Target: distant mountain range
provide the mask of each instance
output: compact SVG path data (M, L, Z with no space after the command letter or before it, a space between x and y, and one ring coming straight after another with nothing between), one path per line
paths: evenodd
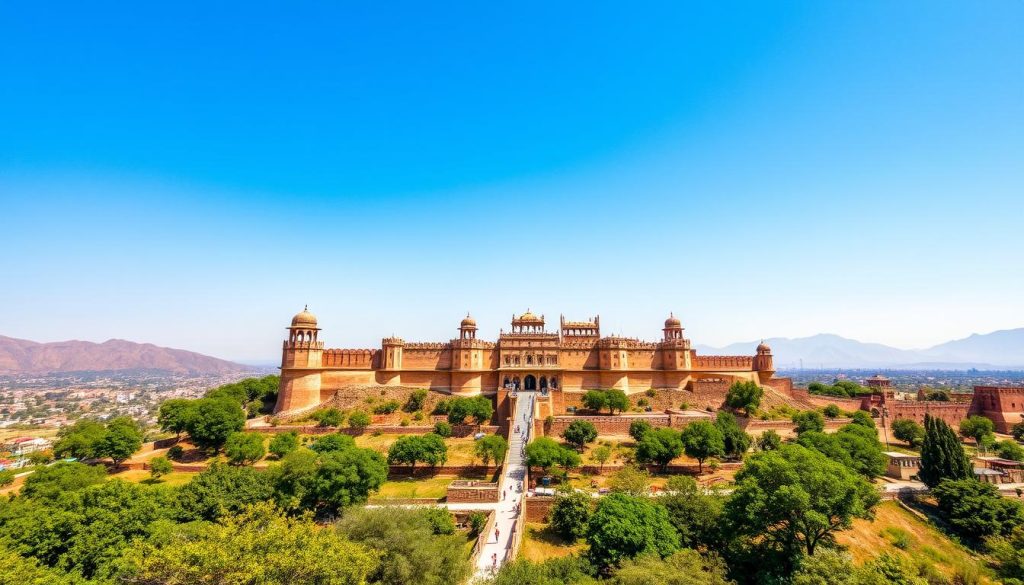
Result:
M60 342L42 343L0 336L0 374L42 374L60 372L89 371L152 370L178 374L226 374L251 371L256 368L184 350L159 347L152 344L113 339L100 343L73 340Z
M771 346L776 369L793 369L803 367L808 369L821 368L954 369L1024 369L1024 327L983 334L974 334L969 337L940 344L926 349L906 350L875 343L865 343L832 334L822 334L801 338L773 338L764 340ZM700 345L694 346L700 353L706 355L752 355L759 341L751 341L718 348Z

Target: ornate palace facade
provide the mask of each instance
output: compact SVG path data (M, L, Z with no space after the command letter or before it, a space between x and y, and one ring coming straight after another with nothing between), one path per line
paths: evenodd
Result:
M558 392L577 392L600 388L619 388L630 394L654 388L689 389L697 380L708 379L750 380L763 384L775 373L771 351L763 342L752 356L699 356L685 336L681 321L672 315L664 323L662 339L656 343L615 336L601 336L599 316L587 321L568 321L561 317L557 331L547 331L544 317L528 312L512 318L511 331L501 331L497 341L477 340L477 322L467 315L458 328L458 337L446 342L408 342L396 337L384 338L379 349L324 349L316 317L305 309L293 318L283 348L280 392L275 412L292 412L314 407L342 388L379 385L427 388L459 395L490 395L513 388Z

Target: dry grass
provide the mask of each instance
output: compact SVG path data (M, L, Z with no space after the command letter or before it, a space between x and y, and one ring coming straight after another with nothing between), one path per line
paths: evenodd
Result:
M40 438L52 439L57 436L58 429L54 427L34 427L32 428L22 429L8 428L0 429L0 443L4 443L14 438L26 436Z
M837 535L838 543L845 546L858 564L868 561L884 552L902 556L910 560L911 564L926 562L933 564L938 571L950 579L962 568L981 568L981 573L985 573L984 562L969 550L948 538L937 529L894 502L885 502L878 506L874 520L856 520L852 528ZM981 583L995 583L991 579L983 577Z
M479 464L473 453L475 442L472 436L458 438L452 437L444 440L448 448L448 458L447 465L466 465ZM376 450L386 456L388 449L397 439L403 435L390 433L377 435L366 433L355 438L357 446Z
M540 523L527 523L520 550L519 558L526 559L537 563L546 559L564 557L574 553L581 553L586 550L586 544L581 541L571 544L567 543L558 535L549 529L548 525Z
M192 472L173 472L163 476L156 480L152 480L149 471L143 470L127 470L111 475L112 478L135 483L143 483L149 485L179 486L188 483L198 473Z
M383 498L427 498L440 499L446 495L448 485L454 480L450 477L433 477L420 479L398 479L386 481L375 495L371 497L371 501Z

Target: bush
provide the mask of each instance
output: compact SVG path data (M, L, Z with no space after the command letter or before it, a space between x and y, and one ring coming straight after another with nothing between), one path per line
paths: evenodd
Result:
M757 441L758 448L763 451L775 450L779 448L782 442L781 436L776 431L769 429L761 434Z
M642 441L643 436L653 428L650 423L642 419L634 419L631 423L629 429L629 435L637 442Z
M453 430L451 424L443 421L440 421L435 424L434 429L434 433L444 438L448 438L452 436Z
M588 494L577 491L567 486L557 492L551 509L550 518L551 528L568 542L572 543L586 535L587 527L592 507L592 498Z
M657 394L656 390L652 388L649 389L645 391L645 396L652 398L656 396Z
M336 408L329 408L314 412L312 418L317 421L319 426L324 427L338 427L342 425L344 420L344 416L342 412Z
M348 420L349 426L355 429L365 429L371 422L370 416L365 411L355 411L350 415Z
M824 417L820 412L814 411L805 411L792 415L792 421L796 426L796 432L799 434L810 431L824 432Z
M598 435L596 427L590 422L583 420L574 420L568 426L562 434L562 436L567 442L575 447L578 451L582 451L586 444L596 439Z
M251 432L237 432L231 434L228 438L225 444L225 453L231 463L238 465L248 465L254 463L260 459L265 455L264 440L262 434Z
M162 476L170 473L173 471L173 467L170 461L166 457L160 456L152 458L149 462L150 474L152 478L157 479Z
M832 419L838 418L842 413L840 408L834 404L829 404L823 409L823 413L825 417Z
M451 512L444 508L425 508L422 512L430 525L435 535L450 535L455 533L456 526L453 518Z
M901 528L893 526L884 528L883 534L897 549L905 550L909 548L912 538L910 534L905 530Z
M925 432L924 428L914 420L903 418L899 418L892 422L891 426L893 437L897 439L905 442L910 446L914 446L918 445L924 440Z
M487 523L487 516L481 512L473 512L468 516L467 521L472 536L478 536L484 529Z
M428 391L424 389L417 389L409 397L404 407L407 412L413 412L421 410L428 395Z
M399 409L400 405L397 400L389 400L385 402L380 404L379 404L373 408L373 414L389 414L393 413Z
M181 459L184 455L184 448L180 445L174 445L167 451L167 457L172 460L177 461Z
M0 472L0 487L5 487L10 485L14 482L16 473L12 470L4 470Z
M299 439L298 434L293 431L291 432L278 434L270 441L269 448L269 452L279 458L279 459L296 450L299 446Z

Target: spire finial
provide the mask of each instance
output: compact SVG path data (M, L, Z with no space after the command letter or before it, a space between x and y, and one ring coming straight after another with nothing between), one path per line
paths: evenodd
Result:
M304 311L308 311L308 304L305 304L304 307Z

